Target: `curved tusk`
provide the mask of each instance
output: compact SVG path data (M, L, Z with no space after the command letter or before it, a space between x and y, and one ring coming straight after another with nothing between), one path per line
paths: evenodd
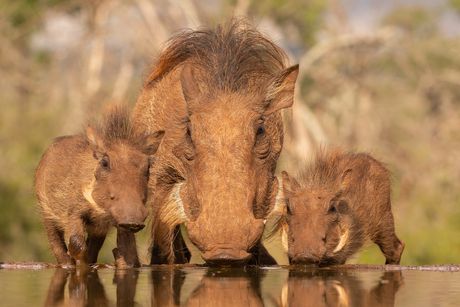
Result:
M289 249L288 243L288 239L287 226L284 226L281 231L281 238L283 249L285 253L288 253Z
M283 181L281 177L277 177L278 183L278 192L275 200L275 204L273 210L268 214L267 219L273 216L280 214L284 214L285 202L284 198Z
M337 246L333 251L333 253L336 253L342 249L345 245L347 241L349 232L348 233L348 230L341 236L340 241Z

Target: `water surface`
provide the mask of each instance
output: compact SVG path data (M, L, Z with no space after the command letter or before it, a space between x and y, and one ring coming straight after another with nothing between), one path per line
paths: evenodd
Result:
M0 294L2 306L460 306L460 272L422 271L416 268L388 271L381 269L357 267L327 268L317 268L297 266L275 267L219 268L210 268L199 266L158 266L136 269L120 269L110 268L88 269L67 269L59 268L37 269L0 269Z

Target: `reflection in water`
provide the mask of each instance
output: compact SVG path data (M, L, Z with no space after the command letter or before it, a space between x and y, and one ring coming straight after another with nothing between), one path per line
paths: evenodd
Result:
M356 277L354 273L349 274L345 271L294 268L286 269L268 269L248 268L244 269L226 268L204 268L198 269L189 268L180 270L151 271L152 293L152 306L296 306L394 306L395 294L404 284L402 272L384 272L374 286L369 288L367 283Z
M57 268L52 278L45 303L45 306L109 306L109 302L104 287L99 278L97 270L85 269L75 269L69 270L61 268ZM113 281L117 286L116 296L117 302L117 306L134 306L134 300L139 272L136 270L115 270ZM68 280L68 301L65 300L65 287Z
M259 292L260 287L258 286L260 270L253 268L244 269L226 268L191 268L189 267L178 270L174 269L159 271L155 270L151 271L152 291L152 306L263 306Z
M49 287L48 294L46 299L45 306L65 306L69 305L74 306L107 306L107 301L104 288L100 282L96 271L91 271L87 269L81 270L70 270L59 268L57 268L53 276ZM65 302L65 287L68 279L69 299Z
M258 268L254 267L242 268L218 268L163 266L144 269L114 269L113 283L109 285L102 283L98 275L98 270L90 269L56 269L49 286L45 306L114 306L110 302L116 301L116 306L283 306L394 306L395 294L404 284L402 272L373 273L373 279L367 280L356 271L321 269L300 267L278 268ZM149 282L147 288L136 294L139 277ZM116 297L109 297L104 287L112 287L116 285ZM100 269L106 273L111 269Z
M284 287L283 292L284 297L282 306L386 306L394 306L395 296L396 292L404 285L403 277L401 272L384 272L377 284L369 290L363 282L352 274L339 274L333 271L327 271L319 270L317 271L290 271L289 278Z
M117 297L117 306L133 306L135 305L134 301L139 274L139 270L116 270L114 276L113 283L117 285L117 291L116 289Z

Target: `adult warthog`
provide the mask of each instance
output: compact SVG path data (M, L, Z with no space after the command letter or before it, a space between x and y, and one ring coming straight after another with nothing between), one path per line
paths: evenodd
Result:
M165 50L154 63L135 108L134 117L138 126L148 131L166 130L164 139L158 151L158 162L153 171L154 185L151 264L187 262L187 256L180 252L183 246L178 225L185 222L190 239L203 253L202 257L208 264L245 264L251 257L249 251L257 246L264 228L264 219L270 210L279 187L274 174L276 165L283 143L283 126L281 110L292 106L295 82L298 72L298 64L287 68L284 52L243 19L235 19L226 24L192 30L184 30L170 39Z

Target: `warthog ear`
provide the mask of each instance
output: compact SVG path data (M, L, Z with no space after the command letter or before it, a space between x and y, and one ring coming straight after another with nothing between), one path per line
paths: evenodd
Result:
M263 104L264 114L266 116L271 114L282 109L287 108L292 106L294 99L294 94L295 84L299 70L299 64L296 64L280 72L270 80L268 85Z
M147 136L146 141L144 145L144 150L147 155L154 155L157 151L160 144L164 136L165 132L166 131L161 130Z
M196 102L200 94L199 86L198 85L195 78L194 72L194 68L190 64L186 64L183 68L181 72L180 79L183 94L189 108L193 103L195 103Z
M348 169L343 172L340 182L340 186L338 191L337 194L338 195L342 194L344 190L348 188L350 186L352 179L351 177L352 169Z
M104 144L103 139L100 134L98 130L97 130L89 124L88 125L87 129L86 127L86 132L87 138L90 144L91 149L94 151L94 156L97 160L104 151Z
M283 188L285 195L289 195L289 194L294 192L301 188L300 187L299 183L291 176L285 171L282 171L283 187Z

